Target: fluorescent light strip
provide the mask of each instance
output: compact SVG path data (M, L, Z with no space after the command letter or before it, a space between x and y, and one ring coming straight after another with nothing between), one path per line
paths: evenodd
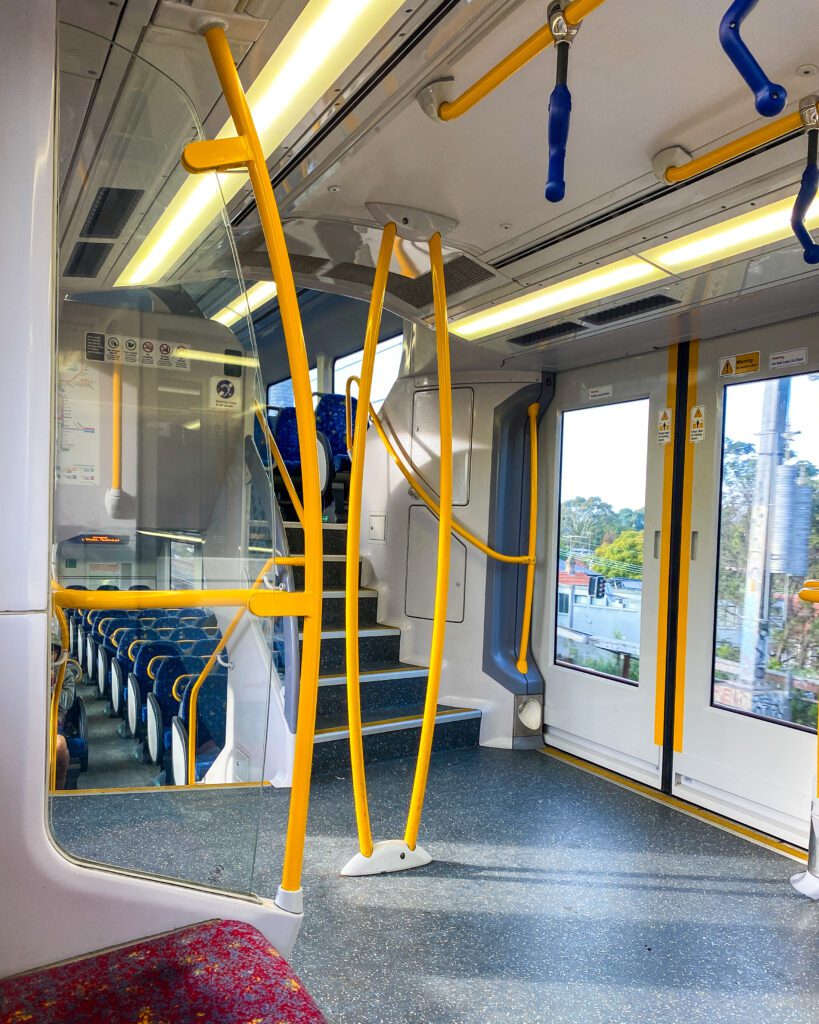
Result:
M241 293L225 307L211 317L211 319L224 325L230 327L276 296L278 288L274 282L261 281L253 285L245 292Z
M667 277L667 272L635 256L627 258L510 301L483 312L461 319L449 325L452 332L468 340L474 340L603 298Z
M637 255L608 265L450 323L450 331L468 340L475 340L628 291L646 284L746 253L793 236L790 222L795 196L785 199L645 251ZM819 198L811 207L806 218L806 226L811 230L819 225Z
M248 101L265 155L269 156L325 94L401 6L401 0L310 0L247 92ZM223 199L227 204L245 184L246 176L230 173L220 175L210 174L187 178L116 282L116 286L140 286L167 278L173 267L220 214ZM231 120L219 132L219 139L236 134Z
M150 536L193 544L205 544L204 538L158 531L154 531L142 529L138 529L136 532L142 535Z

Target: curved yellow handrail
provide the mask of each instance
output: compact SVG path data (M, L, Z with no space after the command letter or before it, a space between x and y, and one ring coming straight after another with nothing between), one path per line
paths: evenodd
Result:
M172 687L172 695L175 700L181 701L181 696L178 689L180 683L197 677L195 673L186 673L176 678Z
M439 507L417 478L406 465L389 438L381 420L372 405L369 405L369 417L389 455L408 483L435 516L439 517ZM453 518L452 523L452 531L466 540L490 558L506 563L528 565L534 563L534 555L529 553L522 555L506 555L491 548ZM359 379L354 376L348 379L348 386L353 381L360 383Z
M53 598L55 605L63 608L140 610L145 609L163 609L207 606L218 607L243 606L259 617L300 616L310 614L306 609L312 608L312 602L304 593L279 591L259 591L255 588L242 588L218 590L108 591L81 591L69 589L53 584ZM266 573L272 564L282 564L282 560L274 558L267 562Z
M192 173L244 166L248 171L275 282L294 395L302 474L305 551L305 582L302 613L305 618L302 636L301 675L291 794L281 887L281 891L294 894L300 891L311 777L317 700L321 628L323 570L322 501L320 492L316 427L309 375L309 367L291 265L266 161L224 30L216 25L203 33L238 137L191 143L183 150L182 165Z
M460 117L554 42L554 38L548 23L539 29L459 96L452 101L440 103L437 116L444 121L450 121ZM568 25L577 26L594 10L606 0L573 0L567 7L564 15Z
M360 690L359 629L359 559L363 478L366 444L366 425L376 353L391 258L396 235L396 224L388 223L384 228L376 268L366 330L354 434L351 439L351 417L350 380L346 389L346 418L347 446L351 453L351 463L347 525L345 588L346 664L349 738L353 789L360 850L367 857L372 855L373 845L367 797L363 744Z
M67 666L67 659L64 657L60 667L51 697L49 720L49 768L50 790L56 790L56 750L59 703ZM62 652L67 655L69 640L69 632L66 618L63 609L55 604L54 611L57 617L60 630Z
M267 444L281 476L289 497L300 523L303 525L304 519L304 510L294 485L268 423L261 407L257 401L255 410L257 418L264 432Z
M429 673L416 769L404 838L410 851L416 848L427 782L437 708L443 658L447 613L452 523L452 402L448 323L441 235L435 232L429 243L432 274L436 331L440 432L440 501L437 563Z

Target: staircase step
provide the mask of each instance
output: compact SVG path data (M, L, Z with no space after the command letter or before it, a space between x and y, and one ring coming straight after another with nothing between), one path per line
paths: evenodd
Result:
M419 711L414 714L399 713L392 717L366 722L362 728L365 763L371 763L405 757L414 757L417 752L423 717ZM433 750L454 749L476 746L479 740L481 712L477 710L438 706L433 742ZM316 733L313 763L313 773L350 770L349 747L349 731L340 720L338 725L325 727Z
M323 528L323 546L325 554L346 554L347 528L346 524L334 524L324 523ZM286 522L284 525L291 554L304 554L304 533L301 524L297 522Z
M400 630L396 628L372 625L359 628L359 641L360 665L369 667L373 664L395 663L399 661L400 641ZM346 660L346 634L342 628L322 629L320 664L320 675L330 675L344 672Z
M322 613L322 625L324 629L338 628L343 629L345 625L346 602L344 589L325 589L323 594ZM358 593L359 624L361 628L377 625L377 591L361 589ZM300 629L304 619L300 619Z
M361 705L365 715L378 709L382 718L388 709L405 708L416 708L423 705L426 693L428 669L399 664L383 668L370 668L360 672ZM322 727L337 719L347 721L347 699L346 674L319 677L317 727Z
M325 555L323 563L323 586L325 590L344 589L346 580L346 556L337 554L335 555ZM301 591L304 587L304 566L293 566L295 588Z

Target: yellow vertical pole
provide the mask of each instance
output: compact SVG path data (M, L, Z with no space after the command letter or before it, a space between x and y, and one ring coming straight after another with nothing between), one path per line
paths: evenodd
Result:
M112 373L112 456L111 489L116 491L121 490L122 480L122 366L118 363L114 363Z
M530 496L529 515L528 556L524 608L517 668L520 673L526 676L528 669L527 653L530 634L535 567L538 500L537 445L537 418L539 411L539 403L532 403L527 409L530 440Z
M54 613L57 617L60 630L62 653L62 659L51 697L51 701L49 721L49 751L50 755L49 768L50 790L56 790L56 748L59 708L60 699L67 666L67 658L69 639L69 632L66 617L64 611L60 606L55 604ZM49 657L51 657L51 651L49 645Z
M348 723L353 790L360 851L366 858L372 856L373 844L368 805L364 763L360 687L358 596L361 514L367 423L376 352L391 257L396 236L396 224L388 223L384 229L377 264L368 316L352 447L347 532L345 591L346 661Z
M440 430L440 502L437 567L429 673L418 757L404 840L411 851L416 847L429 769L437 707L445 639L449 580L452 519L452 406L450 361L446 295L441 236L436 232L429 242L432 271L437 347Z
M249 107L236 70L224 30L217 26L206 29L204 34L233 122L241 141L232 140L220 151L233 154L236 162L247 166L255 198L277 292L294 393L302 475L305 547L305 592L310 602L303 629L300 688L291 795L281 888L286 893L299 894L311 779L317 696L321 630L323 558L322 514L315 421L308 363L295 286L282 227L265 159ZM219 152L222 140L198 144L198 153ZM300 900L291 898L290 907L297 908ZM189 148L196 153L196 143Z

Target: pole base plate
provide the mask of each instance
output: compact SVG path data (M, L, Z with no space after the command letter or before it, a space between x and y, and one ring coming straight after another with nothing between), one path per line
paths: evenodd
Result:
M375 843L371 857L366 857L359 852L342 868L341 875L349 877L357 877L402 871L424 866L430 863L433 859L420 845L411 851L404 840L390 840Z

